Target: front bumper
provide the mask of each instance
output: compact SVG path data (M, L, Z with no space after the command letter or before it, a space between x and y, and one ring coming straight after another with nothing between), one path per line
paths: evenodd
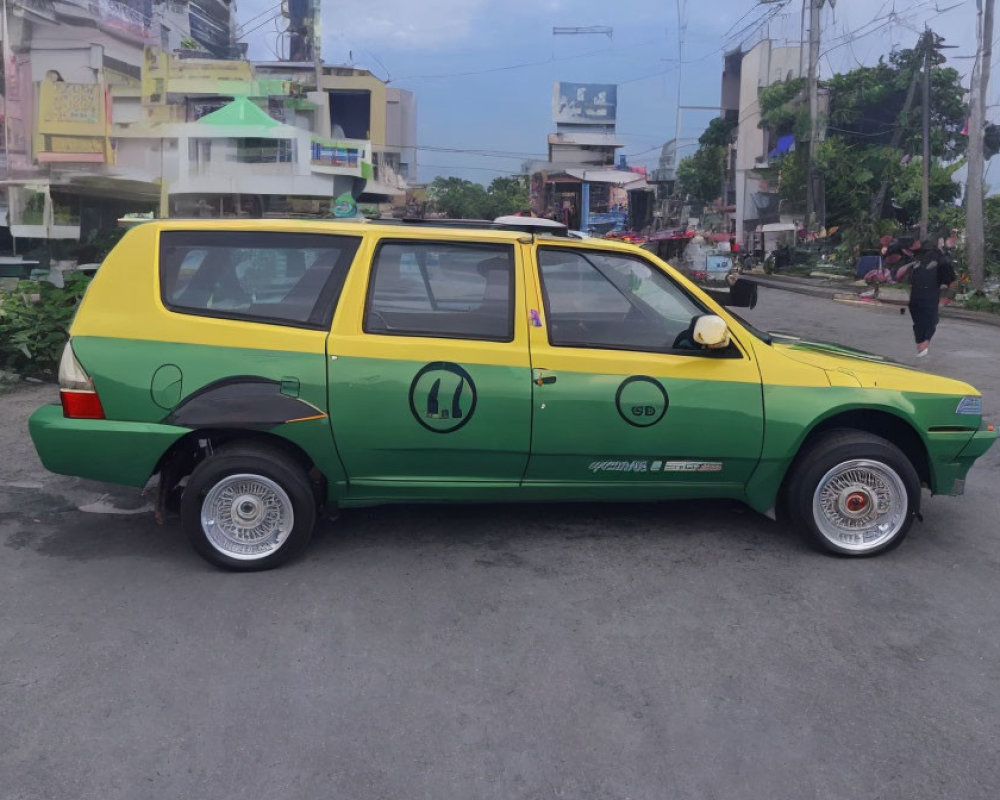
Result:
M988 451L998 437L998 432L983 425L954 456L945 460L936 460L932 458L931 467L934 479L932 490L934 494L944 494L959 495L964 493L965 479L969 470L977 459Z
M188 428L151 423L65 418L59 405L46 405L34 412L29 421L29 432L43 465L52 472L125 485L140 487L146 483L161 457L173 443L190 432Z

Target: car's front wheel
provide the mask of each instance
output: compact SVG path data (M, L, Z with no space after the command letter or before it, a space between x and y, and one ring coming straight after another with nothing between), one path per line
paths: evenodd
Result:
M858 431L840 430L831 432L818 439L793 467L794 472L788 485L787 501L793 522L806 533L813 543L828 551L845 556L868 556L883 552L898 545L906 535L919 509L920 481L913 465L900 449L884 438Z
M267 569L278 566L303 548L311 537L316 517L316 500L306 473L296 462L278 449L262 446L238 444L223 447L200 463L190 476L181 500L181 516L184 529L197 553L215 565L234 570L246 571Z

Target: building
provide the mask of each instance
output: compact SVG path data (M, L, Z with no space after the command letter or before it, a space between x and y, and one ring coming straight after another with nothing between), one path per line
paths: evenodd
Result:
M760 127L759 89L779 82L801 76L801 48L797 46L778 46L768 39L763 39L747 51L735 50L725 54L720 96L723 115L736 115L738 120L735 143L730 154L728 175L724 190L723 205L733 208L729 231L741 242L751 245L752 235L759 225L778 222L784 210L780 208L777 186L770 184L759 172L768 166L778 144L776 133Z
M629 192L648 189L644 175L626 168L623 157L620 167L615 166L617 150L624 145L616 137L617 86L612 84L588 84L556 82L553 89L552 110L556 131L547 136L548 161L525 165L531 174L532 207L538 213L553 216L574 229L603 231L626 224Z
M388 86L368 70L352 66L323 66L322 85L317 92L315 66L312 62L255 62L254 66L258 77L283 80L303 87L308 101L316 106L311 128L318 136L333 139L365 140L370 142L373 172L360 199L364 202L382 203L400 201L405 195L408 181L417 181L416 125L417 113L415 97L412 92Z
M2 31L5 78L2 183L7 228L14 237L37 239L78 239L82 229L101 227L118 213L156 204L160 193L159 170L136 177L134 167L151 159L151 142L136 146L118 135L140 118L140 97L145 55L152 51L182 51L192 59L214 55L232 56L240 51L232 36L232 8L228 0L174 0L154 3L149 0L9 0L5 5Z
M338 196L375 202L405 197L406 177L416 172L416 109L412 93L389 87L365 70L323 65L321 90L316 90L316 65L293 62L253 65L241 57L241 47L234 42L231 4L222 0L151 2L147 0L8 0L3 42L5 73L3 161L0 165L0 230L19 240L77 240L114 226L122 214L139 212L170 216L329 214Z

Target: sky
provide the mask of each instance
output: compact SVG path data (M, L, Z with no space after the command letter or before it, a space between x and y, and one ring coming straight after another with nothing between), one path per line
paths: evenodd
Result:
M746 49L767 34L780 45L799 43L802 0L759 3L755 0L511 0L383 0L349 3L327 1L322 13L322 52L325 63L354 64L415 93L418 109L419 180L427 183L437 176L455 176L484 183L499 175L517 174L525 160L545 160L547 134L556 129L552 120L552 90L554 81L618 83L618 136L630 164L656 166L663 143L674 136L679 83L682 105L718 105L723 53L741 45ZM945 52L968 88L976 45L976 0L838 0L833 8L828 0L822 10L820 78L873 63L896 47L912 47L926 23L956 48ZM251 59L273 60L279 54L282 19L269 20L278 9L273 0L238 0L237 21L244 24ZM681 113L681 157L694 151L695 141L716 112L686 110ZM553 35L553 27L610 26L613 35ZM1000 75L990 84L991 105L1000 97ZM1000 68L999 41L994 48L994 75ZM679 51L678 9L682 27L683 49ZM999 108L993 105L987 116L997 122Z

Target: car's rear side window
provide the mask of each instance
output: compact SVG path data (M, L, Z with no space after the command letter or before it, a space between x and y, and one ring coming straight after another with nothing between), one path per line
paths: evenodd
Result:
M514 287L514 258L512 246L503 244L391 241L379 245L374 259L363 329L368 333L497 341L513 341Z
M360 237L256 231L163 231L160 236L160 257L159 261L161 296L165 307L177 312L208 316L321 329L329 327L348 270L360 242Z

